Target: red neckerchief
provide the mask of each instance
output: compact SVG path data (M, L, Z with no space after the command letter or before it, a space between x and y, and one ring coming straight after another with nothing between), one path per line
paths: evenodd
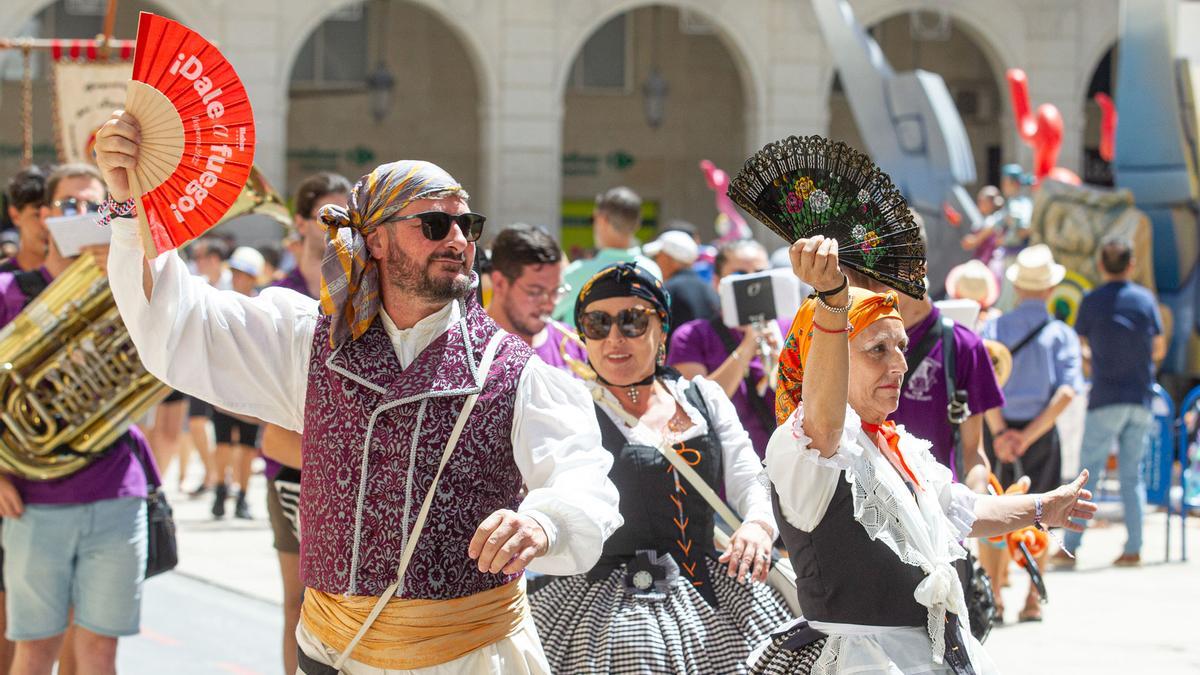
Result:
M862 429L867 432L875 444L898 472L909 480L915 488L922 489L914 472L909 468L899 448L900 437L896 430L895 423L889 420L879 425L872 424L865 421L861 423Z

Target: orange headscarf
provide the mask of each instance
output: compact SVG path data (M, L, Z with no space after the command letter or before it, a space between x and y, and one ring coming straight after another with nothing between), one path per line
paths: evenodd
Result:
M783 424L795 409L801 398L801 386L804 375L804 364L814 333L814 316L817 305L815 298L810 298L801 305L792 324L779 359L779 384L776 395L776 411L778 424ZM856 287L849 287L851 308L847 316L851 327L849 338L853 339L864 329L879 320L889 318L901 319L898 307L898 299L895 292L875 293ZM832 325L825 328L835 329L839 327Z

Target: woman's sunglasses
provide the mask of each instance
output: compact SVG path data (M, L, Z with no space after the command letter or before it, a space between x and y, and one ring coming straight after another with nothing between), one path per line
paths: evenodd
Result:
M622 335L628 338L638 338L645 334L649 326L651 316L655 316L657 312L653 309L647 308L630 308L619 311L615 316L601 311L584 312L580 318L580 326L586 338L596 340L603 340L609 337L614 322Z
M477 241L481 236L486 217L475 213L466 213L454 216L443 212L433 211L390 218L387 222L417 219L421 221L422 232L427 239L433 241L442 241L448 236L452 223L457 224L463 233L465 238L469 242Z

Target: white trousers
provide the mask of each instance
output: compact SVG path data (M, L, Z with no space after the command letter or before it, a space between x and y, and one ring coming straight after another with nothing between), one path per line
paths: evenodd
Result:
M341 672L346 675L550 675L550 670L532 618L527 617L517 632L509 637L476 650L454 660L434 666L411 670L384 669L364 664L353 659L346 660ZM306 629L302 620L297 626L296 635L299 648L312 659L330 666L334 664L339 655L337 651L325 645ZM297 675L303 675L302 671L297 671Z

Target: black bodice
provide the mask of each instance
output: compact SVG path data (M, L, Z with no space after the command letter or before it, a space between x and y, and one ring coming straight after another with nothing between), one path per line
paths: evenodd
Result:
M780 509L778 496L772 486L772 502L776 520L796 573L798 599L807 619L825 622L886 626L926 626L928 610L914 599L913 592L925 575L919 567L906 564L882 541L872 540L853 514L853 498L843 472L838 477L834 493L822 521L810 532L803 532L786 521Z
M604 411L597 406L596 412L602 434L603 445L615 456L609 475L620 495L620 510L625 523L605 542L599 564L588 574L591 579L605 578L612 570L633 560L638 551L651 550L672 556L681 572L711 604L716 605L704 556L716 556L712 540L714 513L701 494L692 489L684 477L678 476L670 462L654 447L629 442ZM708 422L709 432L705 435L676 444L672 448L711 486L719 492L724 478L722 450L711 416L696 385L691 385L685 393L687 399Z

